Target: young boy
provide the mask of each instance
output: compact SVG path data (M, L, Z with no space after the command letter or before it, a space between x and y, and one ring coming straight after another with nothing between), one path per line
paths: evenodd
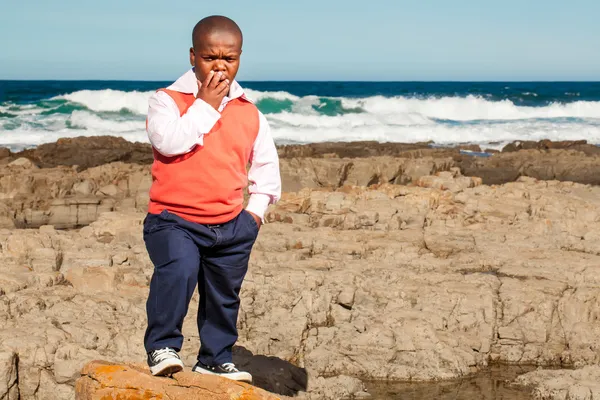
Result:
M197 321L201 344L194 372L220 375L236 380L251 382L250 373L239 371L232 362L232 348L238 337L236 326L240 301L238 295L247 270L250 253L257 236L267 207L279 199L281 190L278 155L266 119L246 97L242 88L234 79L238 71L243 41L241 30L235 22L223 16L210 16L198 22L193 31L190 61L193 68L166 89L158 90L149 101L147 130L154 152L149 208L143 229L147 251L155 267L147 301L148 325L144 340L151 372L155 375L168 375L184 369L178 354L183 344L182 324L197 283L200 297ZM243 209L243 190L248 186L250 195L247 207Z

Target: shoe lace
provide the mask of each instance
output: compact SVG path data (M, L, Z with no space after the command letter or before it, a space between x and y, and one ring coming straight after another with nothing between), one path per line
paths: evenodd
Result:
M170 358L174 357L179 358L179 357L175 351L169 348L167 348L163 349L155 350L152 355L153 359L157 362L160 362L169 358Z
M225 370L230 373L236 372L240 372L238 370L233 363L223 363L221 367Z

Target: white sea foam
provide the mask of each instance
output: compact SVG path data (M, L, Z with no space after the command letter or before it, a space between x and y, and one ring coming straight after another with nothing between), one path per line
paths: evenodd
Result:
M521 107L508 100L492 101L476 96L431 98L383 97L325 99L314 96L299 97L286 92L263 92L247 89L248 96L257 102L267 99L292 102L282 110L270 110L266 117L271 123L273 137L280 142L310 142L366 140L402 142L433 141L439 144L448 144L469 142L478 144L503 143L515 140L535 140L546 139L559 140L586 139L592 143L600 144L600 102L580 101L563 104L556 103L540 107ZM0 111L15 117L0 117L0 145L34 145L54 141L61 137L108 135L122 136L128 140L147 142L144 120L151 92L126 92L114 90L82 90L50 99L59 102L52 107L59 108L61 100L66 104L78 104L84 110L75 110L70 114L52 113L52 109L31 105L0 104ZM340 115L325 115L326 106L335 100L341 102L340 110L348 112ZM130 113L119 113L125 109Z
M138 114L146 114L148 107L148 100L153 92L129 92L107 89L94 91L86 90L78 91L61 96L56 97L53 99L64 99L72 102L81 104L91 110L99 112L118 112L125 109Z
M396 97L392 98L377 96L359 99L341 98L342 103L345 108L361 108L368 113L376 115L399 114L418 114L426 118L431 118L458 121L483 120L513 120L517 119L570 117L583 118L600 118L600 102L580 101L564 104L552 104L542 107L532 107L518 106L508 100L498 101L492 101L471 95L466 97L449 97L420 99L416 98ZM147 111L148 99L154 92L126 92L107 89L95 91L85 90L57 97L53 99L62 99L81 104L93 111L102 112L116 112L126 109L143 116ZM315 96L298 97L286 92L262 92L247 89L248 96L256 102L268 98L279 100L291 100L294 104L294 111L303 114L310 114L314 112L311 106L319 104L319 98Z
M294 95L284 91L270 92L263 92L250 89L244 89L244 93L245 92L249 99L256 102L266 98L269 98L277 100L285 100L296 101L300 99L300 97Z
M512 120L538 118L600 118L600 102L579 101L566 104L552 104L541 107L534 107L518 106L509 100L491 101L474 96L460 97L448 97L421 99L400 97L388 98L378 96L364 99L343 99L342 103L346 108L361 107L366 111L377 115L395 113L414 113L429 118L457 121L490 120Z

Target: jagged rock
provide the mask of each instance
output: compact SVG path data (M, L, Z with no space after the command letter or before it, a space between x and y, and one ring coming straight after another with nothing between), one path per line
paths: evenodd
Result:
M222 377L202 375L191 372L183 372L175 374L172 378L154 377L150 374L148 369L140 366L107 363L100 361L94 361L85 366L81 372L82 376L77 380L76 389L76 400L120 399L124 400L153 399L157 400L167 398L182 400L190 399L197 400L207 399L214 400L275 400L279 398L253 386L244 383L232 381Z
M11 229L15 228L14 215L14 211L12 210L4 204L0 202L0 229Z
M410 164L428 171L421 185L402 186L388 183L397 171L378 163L377 184L368 174L345 172L342 186L334 172L332 188L307 188L284 195L280 203L270 208L252 255L250 268L241 293L239 344L255 357L265 357L284 372L273 372L256 383L287 396L304 391L309 398L334 398L363 395L356 379L428 380L463 377L487 366L490 361L544 365L592 365L600 362L600 333L597 322L600 293L600 188L570 182L542 181L522 176L510 183L490 187L455 170L435 171L429 161ZM75 183L88 180L94 190L113 184L119 189L116 200L103 194L96 199L115 201L113 211L96 214L96 221L84 228L66 231L52 228L0 230L0 351L18 355L18 390L21 398L52 396L57 399L72 398L77 371L91 359L144 361L142 341L146 323L145 302L153 266L147 255L140 228L146 212L141 197L148 187L149 177L144 167L115 163L78 172L62 168L11 172L0 166L0 186L7 199L21 198L19 207L10 208L17 215L24 215L26 209L46 212L54 200L44 200L42 193L51 194L66 208ZM193 365L199 344L195 318L199 298L195 293L183 329L186 339L181 354L186 365ZM313 176L329 177L326 167ZM508 158L534 150L499 155ZM33 192L37 201L22 200ZM347 184L367 181L370 187ZM340 167L348 160L332 158Z
M73 287L80 291L88 293L106 293L114 290L117 282L117 274L115 270L108 269L100 267L87 267L79 269L71 269L66 273L65 277Z
M280 166L284 192L293 192L308 188L327 188L334 189L346 186L365 186L388 184L414 184L426 187L443 188L455 192L481 184L499 184L515 181L522 175L545 180L570 181L595 184L600 183L600 148L583 143L536 142L530 145L519 144L524 150L500 153L488 158L475 157L459 154L458 149L429 148L427 144L359 143L319 144L300 146L280 147ZM50 223L60 229L82 227L94 221L105 211L146 210L151 183L150 166L152 156L149 145L130 143L118 138L87 138L66 139L17 154L21 163L28 157L43 166L42 170L0 166L0 226L36 228ZM66 167L74 164L79 165L81 169ZM122 161L135 162L142 164L126 164ZM464 176L454 179L457 172Z
M9 149L4 147L0 147L0 160L3 160L11 156L11 153Z
M14 159L22 157L29 158L43 168L51 168L59 166L74 166L80 170L96 167L105 164L119 161L147 165L153 162L151 146L145 143L131 143L120 137L104 136L94 136L92 137L62 138L56 142L45 144L13 154L6 148L0 148L0 159L10 157ZM480 147L475 145L461 145L454 148L435 148L430 146L431 143L382 143L370 141L360 141L356 142L328 142L299 145L286 145L278 146L279 157L283 159L308 158L363 158L383 156L406 158L437 157L453 157L459 155L459 149L467 149L473 151L481 151ZM513 152L521 150L532 150L567 149L580 151L588 155L596 155L600 153L600 149L584 140L553 142L546 139L538 142L518 141L505 146L502 152Z
M147 207L149 189L151 182L149 172L142 167L133 165L113 164L86 170L80 173L68 168L45 169L26 172L0 167L0 226L15 226L33 228L48 224L53 225L59 229L79 227L87 225L96 220L101 213L117 209L124 210L137 208L141 210ZM116 182L123 188L117 190L117 186L108 182Z
M285 145L277 147L280 158L288 159L295 158L362 158L376 156L390 156L395 157L399 156L403 153L413 151L426 151L431 149L428 143L402 144L404 143L382 143L371 141L360 141L356 142L330 142L314 143L303 145Z
M74 184L72 189L74 193L84 196L88 196L92 191L92 186L88 180L84 180L84 181Z
M112 197L116 197L118 194L118 187L112 184L111 185L107 185L99 189L99 193L106 196Z
M596 366L590 366L575 370L541 370L528 373L521 376L515 380L515 385L524 386L532 389L533 398L537 400L591 400L600 397L600 367Z
M481 178L475 177L469 177L459 176L460 172L457 168L453 168L449 171L438 172L434 177L430 175L421 177L416 180L416 186L432 188L443 190L448 190L455 193L461 192L465 189L474 187L482 184Z
M51 272L58 271L61 257L62 257L62 254L56 250L52 248L33 248L30 253L30 264L35 272Z
M23 157L21 157L9 163L8 166L10 168L23 168L28 169L35 168L35 166L31 160L27 158Z
M340 293L337 298L337 304L338 304L345 308L350 309L351 309L354 303L355 292L355 288L344 288Z
M320 377L310 380L310 384L308 387L308 392L296 397L302 400L320 400L355 399L367 399L371 398L370 394L365 390L364 384L359 379L346 376L339 376L328 378Z
M39 145L33 149L27 149L15 154L14 157L26 157L34 161L42 168L50 168L58 166L75 166L81 170L117 161L146 164L151 164L153 157L150 144L141 143L131 143L120 137L108 136L94 136L90 137L62 138L56 142Z
M466 156L454 157L456 166L460 167L462 175L481 177L484 184L490 185L516 181L519 177L524 176L542 180L550 180L569 181L596 185L600 184L600 176L598 172L600 165L599 148L592 146L598 150L587 156L584 152L572 149L526 150L497 154L488 158L481 158Z
M0 352L0 399L7 400L19 400L18 374L17 370L18 358L14 352Z
M518 141L505 145L501 152L514 152L522 150L536 149L540 150L557 149L572 149L581 151L587 154L600 154L600 148L592 144L588 144L586 140L566 141L558 141L543 140L539 141Z

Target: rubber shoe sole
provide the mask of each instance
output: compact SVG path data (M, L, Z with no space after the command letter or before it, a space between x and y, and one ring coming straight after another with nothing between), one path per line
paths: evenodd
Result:
M207 375L214 375L223 377L231 380L244 382L248 383L252 383L252 375L247 372L223 373L216 373L205 369L196 365L192 369L193 372L202 374Z
M171 358L163 361L156 365L150 367L150 370L153 376L168 376L174 374L183 370L184 368L183 362L180 360L175 358Z

